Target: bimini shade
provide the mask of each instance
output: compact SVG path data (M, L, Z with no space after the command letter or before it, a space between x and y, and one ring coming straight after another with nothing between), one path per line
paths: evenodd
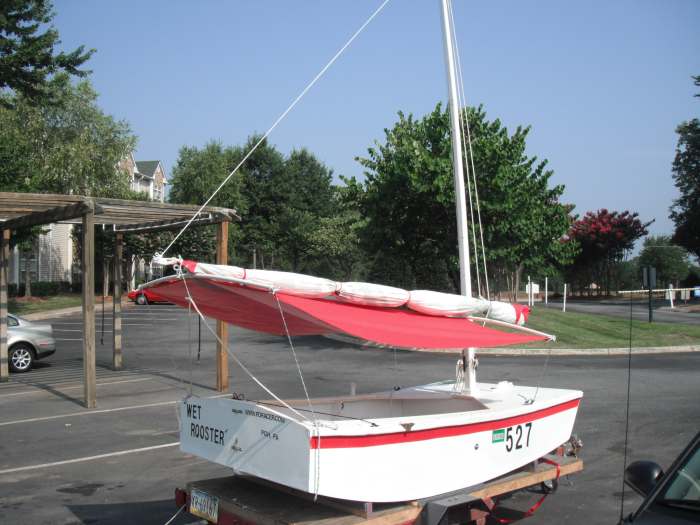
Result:
M546 336L501 331L482 326L467 319L430 316L404 309L374 307L351 304L331 299L317 299L295 296L279 292L274 294L267 290L205 275L195 275L186 278L187 289L181 278L164 278L144 286L163 299L184 307L188 306L187 295L188 291L200 311L206 315L248 329L271 334L282 335L286 333L284 321L290 335L325 335L335 333L344 334L374 343L404 348L449 349L474 347L489 348L546 340Z

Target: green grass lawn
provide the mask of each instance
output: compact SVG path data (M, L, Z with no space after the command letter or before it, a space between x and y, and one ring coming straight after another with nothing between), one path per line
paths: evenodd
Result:
M532 347L575 348L628 348L630 332L629 319L618 317L570 312L564 313L558 310L535 307L528 320L527 326L557 336L557 341L553 343L534 343L526 346ZM656 322L651 323L634 320L632 324L632 347L678 346L692 344L700 344L700 325Z
M81 305L81 294L61 294L61 295L39 298L33 298L29 301L26 301L22 298L11 298L9 301L9 312L20 316L43 311L72 307Z

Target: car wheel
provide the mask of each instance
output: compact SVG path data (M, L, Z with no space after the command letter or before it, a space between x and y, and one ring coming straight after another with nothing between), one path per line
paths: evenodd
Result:
M135 302L139 305L147 305L148 303L148 301L145 295L141 294L136 297L136 301Z
M9 367L14 372L19 372L19 373L28 371L32 366L34 359L34 351L30 345L21 343L12 347L9 352Z

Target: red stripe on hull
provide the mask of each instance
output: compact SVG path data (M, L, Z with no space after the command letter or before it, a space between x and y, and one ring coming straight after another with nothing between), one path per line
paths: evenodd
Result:
M499 429L540 419L568 410L578 408L581 397L555 406L512 417L469 424L397 433L356 436L329 436L320 438L320 448L354 448L403 443L458 436ZM310 439L310 445L312 449L318 448L319 437L315 436Z

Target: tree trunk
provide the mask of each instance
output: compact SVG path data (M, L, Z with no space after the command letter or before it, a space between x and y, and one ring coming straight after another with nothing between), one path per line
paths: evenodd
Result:
M134 286L134 256L130 255L126 260L127 261L126 268L126 273L127 293L133 290Z
M512 300L514 303L517 302L517 294L519 290L520 286L522 273L524 269L524 266L521 262L517 267L515 274L515 283L513 296Z
M31 285L31 273L30 264L29 260L30 260L31 251L27 251L25 254L25 270L24 274L25 278L25 290L24 297L28 298L32 296Z

